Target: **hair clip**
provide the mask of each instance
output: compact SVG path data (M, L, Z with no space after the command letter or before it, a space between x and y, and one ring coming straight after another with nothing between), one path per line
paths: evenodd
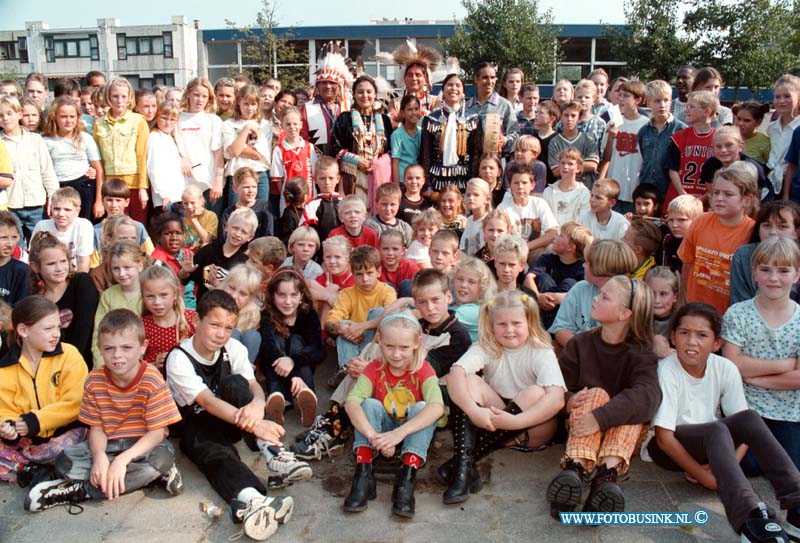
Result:
M492 307L493 305L493 300L490 300L486 302L486 306L488 307Z
M527 304L529 298L527 294L522 294L520 298L520 300L523 304Z

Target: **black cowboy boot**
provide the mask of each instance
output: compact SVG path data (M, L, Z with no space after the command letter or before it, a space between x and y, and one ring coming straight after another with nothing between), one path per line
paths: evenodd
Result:
M475 445L476 429L466 415L458 408L454 406L451 410L451 416L453 416L454 452L452 476L448 487L443 496L443 503L448 504L462 503L467 500L470 493L476 493L481 489L482 485L473 457L473 450Z
M560 512L572 512L580 502L583 488L583 484L587 481L588 475L582 465L570 459L568 459L563 469L550 483L546 491L546 498L550 505L550 514L554 519L560 520Z
M374 476L372 463L358 463L353 477L350 493L345 500L343 507L345 512L360 512L367 509L368 501L376 499L376 482Z
M600 464L591 483L590 491L585 503L583 510L589 512L620 512L624 511L625 505L625 499L624 494L617 482L618 472L616 467L607 468L604 464Z
M414 495L416 480L417 469L404 463L398 474L394 487L392 498L393 503L392 508L392 512L400 517L411 518L415 515L415 500Z
M494 451L503 447L505 443L521 433L519 430L497 430L493 433L478 428L475 446L473 452L474 461L476 462ZM455 465L455 459L451 459L436 470L435 477L441 484L447 485L451 482ZM504 410L516 416L523 411L517 404L512 401Z

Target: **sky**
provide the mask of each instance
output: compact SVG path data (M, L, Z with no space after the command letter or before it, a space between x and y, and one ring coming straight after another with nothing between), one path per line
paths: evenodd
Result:
M97 18L119 18L121 25L169 24L172 15L185 15L190 21L198 19L201 28L210 29L226 28L226 18L240 25L252 23L256 14L263 4L260 0L238 0L232 2L205 0L140 0L116 2L105 0L79 0L72 2L61 0L0 0L0 30L22 30L26 21L44 20L53 28L95 27ZM464 11L460 0L406 0L400 2L353 0L331 2L327 0L277 0L277 13L280 25L301 26L367 24L374 18L406 18L430 20L452 20L463 15ZM541 9L552 8L555 23L624 23L623 0L574 0L567 2L560 0L539 0ZM226 11L219 11L218 5L226 5Z

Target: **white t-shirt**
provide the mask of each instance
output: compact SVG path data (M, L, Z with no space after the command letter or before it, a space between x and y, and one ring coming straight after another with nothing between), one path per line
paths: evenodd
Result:
M659 381L663 396L660 406L651 424L673 431L680 425L701 424L713 422L747 409L741 376L737 368L730 360L713 354L709 355L704 377L698 379L688 374L681 365L675 353L660 361L658 369Z
M177 404L182 407L193 404L200 393L208 389L201 377L197 374L191 361L180 351L176 349L170 352L166 360L167 385ZM232 375L240 375L249 381L255 379L254 372L247 355L247 349L237 340L229 339L225 346L229 358ZM180 346L193 356L199 363L205 366L214 366L220 351L215 352L211 360L202 358L193 347L192 338L187 338L181 342Z
M787 168L788 164L785 159L794 132L800 125L800 115L798 115L782 128L780 119L777 119L769 124L768 133L770 137L771 147L767 165L771 170L768 177L772 183L776 193L780 193L783 181L784 174Z
M431 264L429 253L429 250L417 240L413 240L408 247L405 257L407 259L415 261L417 264L430 266Z
M460 240L459 249L469 256L473 256L484 246L484 241L482 232L483 224L483 219L476 221L471 215L468 219Z
M181 170L181 159L176 142L172 137L158 130L150 131L147 147L147 172L151 187L151 191L154 207L162 206L165 198L172 202L180 202L186 185L185 178Z
M222 125L222 132L224 155L226 161L225 176L233 176L237 170L243 167L248 167L257 172L265 172L269 170L272 156L272 140L273 134L271 126L265 119L259 122L258 137L252 146L262 157L261 161L245 157L234 157L226 151L241 133L245 123L255 121L227 119Z
M66 245L68 249L68 257L70 261L70 267L72 271L77 270L77 257L90 257L94 252L94 229L92 224L89 220L78 217L64 232L58 231L55 225L53 219L48 219L38 222L34 229L32 237L39 231L46 231L52 233L58 240Z
M51 157L57 178L61 183L76 180L83 176L90 166L90 161L101 161L100 153L94 138L84 131L79 134L81 138L80 149L76 147L75 141L70 137L47 136L43 138Z
M559 224L562 225L566 222L575 221L590 209L589 204L591 193L582 182L576 182L576 186L573 190L566 192L562 191L560 186L563 181L560 180L544 189L542 197L549 206Z
M620 186L620 192L618 200L628 202L633 202L633 192L638 183L639 173L641 169L643 160L638 141L638 133L641 128L648 123L649 119L643 115L634 120L624 119L623 123L618 127L618 132L614 141L607 177L617 180ZM607 135L602 144L605 149Z
M597 220L596 215L589 210L578 219L578 222L591 230L594 239L604 239L621 240L628 228L630 223L622 214L612 211L611 217L606 225L601 225Z
M222 121L218 116L204 112L191 113L183 112L179 118L176 134L177 144L192 167L193 176L185 179L186 184L197 184L204 190L210 189L215 177L214 152L222 148Z
M462 367L468 375L474 374L483 369L483 377L486 383L504 399L513 399L523 390L534 385L543 386L558 386L566 390L565 383L553 349L535 349L529 343L517 350L506 349L500 358L495 358L484 350L479 344L475 344L454 364Z
M543 199L535 196L530 196L527 205L520 207L515 204L512 199L503 201L497 208L503 210L508 214L511 223L512 233L521 237L527 241L532 240L534 229L534 220L541 220L541 233L543 234L553 228L558 228L559 225L548 205Z

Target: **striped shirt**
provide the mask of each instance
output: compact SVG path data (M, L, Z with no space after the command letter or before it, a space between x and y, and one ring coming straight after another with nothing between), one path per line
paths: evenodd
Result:
M138 439L148 432L178 422L181 418L176 405L164 382L163 378L155 367L142 362L136 377L124 388L116 385L106 367L91 371L86 381L83 400L80 407L79 420L89 426L101 426L109 440L128 438Z

